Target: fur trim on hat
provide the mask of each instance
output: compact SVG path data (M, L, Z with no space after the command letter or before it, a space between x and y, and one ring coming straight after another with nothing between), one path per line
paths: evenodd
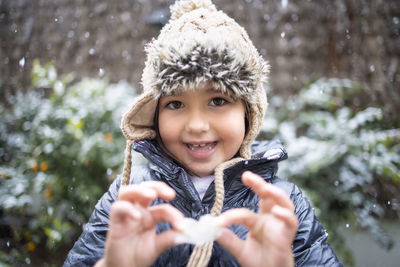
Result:
M167 60L160 61L159 70L154 72L158 74L153 84L162 95L169 95L187 90L193 90L201 84L210 81L213 83L215 89L227 94L234 98L247 99L253 103L257 102L252 97L256 87L257 77L253 67L245 61L236 60L233 55L233 51L229 51L227 47L220 50L213 48L206 48L197 43L187 54L178 53L180 52L171 47L170 56Z

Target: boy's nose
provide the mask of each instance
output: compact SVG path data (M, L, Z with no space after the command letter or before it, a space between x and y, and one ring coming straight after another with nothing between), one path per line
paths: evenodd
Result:
M201 112L193 112L188 116L186 124L186 130L191 133L197 133L204 132L209 130L209 121L206 115L205 117L203 113L202 115Z

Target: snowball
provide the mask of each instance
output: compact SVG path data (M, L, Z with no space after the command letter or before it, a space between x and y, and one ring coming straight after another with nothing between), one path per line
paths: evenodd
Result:
M222 228L217 225L217 219L213 216L209 214L200 217L199 221L192 218L184 218L182 225L184 231L177 235L175 241L180 244L183 243L189 243L197 245L202 245L210 241L213 241L219 237L222 232Z

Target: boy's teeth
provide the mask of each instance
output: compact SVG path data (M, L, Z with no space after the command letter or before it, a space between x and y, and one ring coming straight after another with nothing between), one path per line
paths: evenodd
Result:
M204 147L207 145L205 144L194 145L196 144L192 145L194 147Z
M215 145L215 143L205 143L203 144L187 144L190 149L193 150L194 150L202 152L212 150Z

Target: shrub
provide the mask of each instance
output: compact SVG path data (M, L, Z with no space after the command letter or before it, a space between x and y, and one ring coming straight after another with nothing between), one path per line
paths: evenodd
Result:
M364 109L354 106L355 101L364 94L363 89L351 81L343 79L320 79L300 90L298 94L290 97L286 102L278 97L271 97L268 113L262 131L263 137L278 137L283 141L287 149L289 158L280 165L279 175L287 178L300 186L306 193L311 200L318 216L330 233L329 238L336 251L344 258L347 264L352 264L352 259L343 242L346 231L360 227L368 229L376 241L387 250L392 246L392 242L379 227L378 220L384 216L385 207L396 209L391 204L390 196L385 196L379 189L382 184L386 185L386 189L391 188L393 192L399 193L400 171L400 129L395 129L385 121L382 107L368 107Z
M86 79L75 83L71 74L60 79L51 62L43 66L35 60L32 72L32 88L26 94L18 93L0 105L2 121L0 125L0 225L0 265L18 266L32 263L40 266L59 265L81 231L81 227L87 220L96 202L121 169L125 141L119 128L122 108L126 107L135 90L126 83L109 84L106 79ZM363 94L363 90L352 81L341 79L320 79L300 90L298 94L285 101L275 96L270 99L270 105L261 134L265 138L280 137L287 147L289 158L280 165L279 175L288 178L300 186L310 198L317 214L328 230L330 242L347 263L352 263L351 256L344 245L344 237L348 230L360 227L369 229L373 237L384 247L390 249L392 242L381 230L378 223L386 211L395 210L394 215L399 214L396 199L399 192L400 172L400 130L385 120L382 108L378 107L359 108L354 106L355 100Z
M99 197L107 190L109 184L121 167L125 142L118 124L122 114L121 108L125 108L135 90L126 83L109 84L106 79L85 79L79 82L72 83L73 75L66 75L63 79L59 79L53 65L49 63L43 66L36 59L32 72L32 87L26 94L18 93L14 96L9 96L6 103L0 106L2 121L0 128L0 207L1 224L0 229L1 246L0 263L16 265L38 262L43 266L52 262L47 255L62 254L61 259L52 259L60 261L76 239Z

